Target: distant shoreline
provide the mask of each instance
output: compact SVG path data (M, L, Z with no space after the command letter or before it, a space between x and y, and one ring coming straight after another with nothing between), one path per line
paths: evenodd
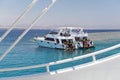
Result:
M94 30L90 29L85 29L84 32L87 32L89 36L89 40L90 39L93 41L101 41L111 39L116 39L120 38L120 34L119 36L120 32L120 29L92 29ZM47 33L51 31L50 29L32 29L29 31L33 31L39 33L43 32ZM20 31L24 31L24 29L13 29L13 31L18 31L16 30ZM0 29L1 31L1 33L3 33L8 29Z
M115 31L120 31L120 29L83 29L86 30L99 30L97 31L101 30L106 31L104 30ZM38 28L40 29L33 28L30 30L52 30L48 28L42 28L44 29ZM12 30L26 30L23 28L15 28ZM0 28L0 30L6 30L10 28L8 28ZM53 30L58 28L52 28Z

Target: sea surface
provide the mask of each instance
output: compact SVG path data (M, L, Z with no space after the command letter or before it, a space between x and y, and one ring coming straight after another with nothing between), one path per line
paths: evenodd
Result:
M37 36L42 36L50 32L50 30L30 30L27 34L9 53L0 63L0 69L11 68L21 67L28 66L36 65L40 64L44 64L50 62L61 60L74 57L83 55L87 54L103 49L117 44L120 43L120 30L86 30L84 31L89 33L89 38L94 41L95 47L96 48L87 49L77 50L73 52L66 51L57 49L53 49L40 47L38 45L33 39L34 36L39 35ZM21 30L15 29L1 42L0 43L0 57L5 51L15 40L24 30ZM47 71L44 69L46 68L41 68L40 70L39 68L37 69L26 70L18 71L4 72L0 72L0 78L9 77L19 76L24 75L35 74ZM79 61L76 61L69 63L61 65L63 66L59 65L55 66L51 66L50 69L51 71L54 70L63 68L68 67L75 65L82 64L91 61L91 58L86 58L88 59L83 59ZM110 51L101 55L98 55L97 58L98 59L120 52L120 48L117 49L112 51ZM6 30L2 29L0 31L0 35L1 37Z

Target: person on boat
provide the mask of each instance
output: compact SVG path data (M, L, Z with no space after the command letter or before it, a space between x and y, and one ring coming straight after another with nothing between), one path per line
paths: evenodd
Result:
M70 51L74 51L75 49L75 44L73 42L69 41L68 40L66 46L65 50Z
M60 36L63 36L63 33L60 33Z
M83 47L85 48L89 48L88 40L86 39L84 39L83 42Z
M43 37L46 38L46 37L45 33Z

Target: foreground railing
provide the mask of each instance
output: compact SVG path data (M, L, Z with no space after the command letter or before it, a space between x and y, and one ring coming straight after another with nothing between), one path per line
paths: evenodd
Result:
M0 69L0 72L4 72L13 71L23 70L32 69L39 68L46 67L46 71L49 72L50 72L50 66L60 64L69 62L78 60L83 59L88 57L92 57L92 63L96 62L97 61L98 61L96 57L96 55L106 52L119 48L120 48L120 44L117 44L117 45L104 49L98 51L88 54L81 56L76 57L67 59L54 62L52 62L45 64L37 65L24 67L12 68Z
M31 26L30 24L28 28L27 26L27 30L26 28L23 32L13 43L0 57L0 61L1 61L5 58L3 57L7 57L5 56L16 46L19 42L28 32L40 19L40 17L41 19L43 15L55 4L56 0L52 0L52 1L47 7L42 10L36 18L32 21ZM12 29L11 27L11 30L6 33L5 36L7 36L7 35ZM34 0L33 3L34 3L38 0ZM1 41L3 39L1 38L0 38ZM26 14L26 11L25 12ZM24 15L24 14L23 13L23 15Z

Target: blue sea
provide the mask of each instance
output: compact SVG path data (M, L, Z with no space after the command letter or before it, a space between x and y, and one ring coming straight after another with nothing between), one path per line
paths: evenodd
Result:
M0 69L8 68L12 68L28 66L36 65L61 60L69 58L83 55L91 53L95 51L97 51L114 45L120 43L120 38L108 39L110 40L102 41L93 41L95 45L95 48L87 49L77 50L73 52L66 51L57 49L54 49L39 47L37 44L33 39L33 38L36 34L40 36L44 36L43 35L48 33L51 30L30 30L21 41L17 44L15 48L11 49L13 50L9 52L9 53L0 63ZM0 43L0 54L1 56L4 52L15 40L24 30L13 29L10 34ZM44 69L46 68L40 68L42 69L38 69L24 70L20 71L4 72L0 72L0 78L7 77L12 77L26 75L35 74L47 71ZM51 66L50 68L51 72L53 70L60 69L66 67L67 67L84 63L91 61L91 58L86 58L88 59L83 59L79 61L75 61L70 63L64 64L63 65ZM92 33L110 32L120 32L120 30L85 30L85 32ZM103 55L98 55L97 58L100 59L100 58L108 56L114 54L118 52L120 52L120 48L115 50L114 50L107 53L101 54ZM7 30L3 29L1 30L0 31L0 36Z

